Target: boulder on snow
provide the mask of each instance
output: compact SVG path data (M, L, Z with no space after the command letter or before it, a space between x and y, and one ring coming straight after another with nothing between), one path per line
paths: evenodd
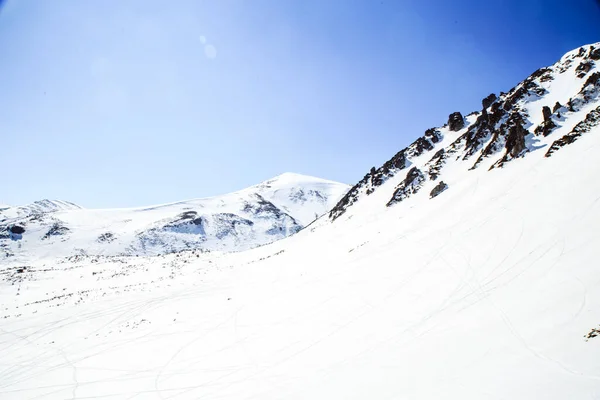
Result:
M25 231L25 228L21 226L17 225L14 225L9 228L9 229L12 234L22 235Z
M448 122L449 130L452 131L458 131L465 127L465 123L464 118L460 112L455 112L451 114L450 113Z
M432 189L432 190L430 193L430 199L431 199L437 196L448 188L448 186L445 182L441 181Z

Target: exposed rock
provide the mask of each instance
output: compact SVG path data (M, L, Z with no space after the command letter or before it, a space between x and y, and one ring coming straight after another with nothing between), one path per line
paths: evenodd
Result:
M586 342L587 341L592 338L594 338L598 336L600 336L600 329L596 328L593 328L590 332L583 336L586 338Z
M545 106L542 108L542 112L543 116L545 122L546 121L550 120L552 114L552 110L547 106Z
M57 222L58 223L54 223L48 231L41 239L44 240L48 239L53 236L60 236L64 235L69 232L69 229L66 227Z
M583 78L594 66L594 62L592 61L582 61L576 68L576 76L579 78Z
M397 187L391 198L387 204L388 207L396 203L400 202L409 197L413 194L417 193L421 188L422 184L425 180L425 177L421 171L418 168L414 167L409 170L406 177Z
M437 196L448 188L448 185L442 181L440 181L432 190L430 193L430 198L432 198L437 197Z
M488 108L496 101L497 97L494 93L492 93L482 100L482 105L484 110L486 110Z
M527 96L531 96L540 97L547 93L547 90L543 88L534 82L534 76L532 75L524 81L519 85L518 85L510 91L508 97L507 97L503 108L507 111L511 110L518 101L523 99Z
M22 235L25 231L25 228L21 226L17 225L14 225L9 228L9 229L12 234Z
M593 45L590 49L589 58L593 60L600 60L600 48L594 48Z
M392 176L398 171L406 168L408 162L406 157L407 147L397 153L381 167L377 169L373 168L356 184L348 191L332 209L328 215L333 221L344 214L349 207L357 201L363 189L366 195L370 195L374 190Z
M430 180L436 180L440 173L441 169L445 163L448 157L448 152L442 149L436 152L432 158L427 164L429 166L428 173Z
M103 242L109 243L115 240L116 240L115 234L111 232L107 232L100 235L97 240L98 242L105 243Z
M467 160L481 148L485 142L489 140L492 135L492 129L491 118L494 114L483 113L478 118L474 124L470 126L465 136L466 141L465 146L465 152L462 160Z
M582 88L578 94L573 98L569 100L567 104L569 111L574 112L579 111L583 107L596 99L600 96L600 72L595 72L588 76L588 77Z
M600 125L600 106L586 115L585 119L576 125L571 132L565 135L558 140L554 141L546 153L544 157L549 157L561 148L576 141L583 133L587 133L594 127Z
M187 211L182 213L177 216L177 219L182 220L188 219L192 219L196 217L197 216L197 212L195 211Z
M524 127L525 123L524 116L519 113L510 114L509 120L502 127L503 136L502 134L501 137L505 137L505 143L504 147L506 151L504 156L490 167L490 169L497 167L502 167L507 162L513 159L523 156L528 150L525 143L525 137L531 133Z
M555 122L551 119L548 120L543 122L538 126L535 129L535 134L538 135L542 135L545 137L549 135L557 126Z
M553 112L548 106L543 106L542 110L544 121L540 125L535 128L535 134L540 135L547 136L557 127L556 123L552 120L552 116ZM556 104L555 107L556 109Z
M451 131L458 131L464 128L465 124L464 118L460 112L455 112L449 115L448 123L449 129Z
M518 157L525 149L525 136L530 133L524 128L522 124L516 124L510 128L505 147L508 155L509 153L512 158Z
M553 113L557 111L561 108L564 107L560 104L561 103L557 101L554 106L552 110Z

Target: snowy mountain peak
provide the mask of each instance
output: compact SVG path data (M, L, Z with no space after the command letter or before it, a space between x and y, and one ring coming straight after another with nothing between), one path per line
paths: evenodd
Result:
M28 205L0 210L0 256L16 260L27 259L38 254L53 254L59 256L67 256L73 254L133 255L170 253L188 249L207 251L236 251L248 249L278 240L297 232L330 209L348 189L347 185L298 174L286 173L254 186L230 194L141 208L104 210L100 209L84 209L70 202L51 200L40 200ZM17 238L10 229L23 230Z

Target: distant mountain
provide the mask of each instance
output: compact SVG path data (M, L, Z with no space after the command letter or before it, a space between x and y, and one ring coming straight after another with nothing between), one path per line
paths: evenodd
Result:
M26 258L38 254L64 256L76 254L127 255L160 254L169 253L187 249L231 251L245 250L281 239L295 233L328 211L348 189L347 185L312 177L290 173L286 173L249 188L225 195L149 207L129 209L84 209L70 202L51 200L36 201L30 205L0 209L0 257L20 256Z

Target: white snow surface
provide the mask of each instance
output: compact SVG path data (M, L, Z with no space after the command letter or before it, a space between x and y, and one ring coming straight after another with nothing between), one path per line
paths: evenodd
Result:
M233 251L244 250L271 242L293 234L329 210L348 189L348 185L313 177L291 173L286 173L255 186L225 195L154 206L130 209L84 209L69 202L44 200L26 206L10 208L0 212L0 226L24 225L26 231L18 241L6 241L4 248L5 254L11 254L8 262L25 263L32 259L79 254L96 255L153 255L190 249ZM4 256L0 246L0 257Z
M298 233L266 246L235 253L187 251L159 256L110 256L40 257L27 264L2 265L0 277L0 398L5 399L582 399L600 398L600 337L583 337L600 325L600 249L597 232L600 221L600 125L546 159L548 145L570 131L573 125L584 118L588 108L568 115L559 128L539 140L525 156L488 171L495 159L485 160L486 165L472 170L473 161L454 160L443 167L441 177L450 188L431 200L427 188L390 207L384 206L405 174L398 174L356 203L334 222L324 217ZM444 132L443 147L465 132ZM421 168L435 151L410 161ZM435 183L424 182L429 190Z

